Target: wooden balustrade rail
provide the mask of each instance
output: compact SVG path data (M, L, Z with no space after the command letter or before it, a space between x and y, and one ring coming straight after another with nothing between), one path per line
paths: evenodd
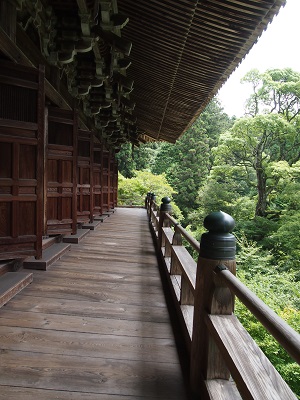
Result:
M159 257L166 274L175 308L186 344L190 362L190 385L193 399L230 400L240 399L271 400L284 400L297 398L264 354L234 315L234 296L236 295L251 312L286 350L296 362L300 363L300 336L252 292L235 277L235 237L229 233L235 221L225 213L213 213L207 217L206 227L209 231L202 236L200 245L171 215L170 199L163 198L161 208L156 204L154 194L148 193L145 204L149 217L150 226L156 241ZM197 263L182 244L183 237L199 254Z
M252 292L229 271L221 266L221 268L217 268L215 272L220 276L227 286L242 302L263 325L291 356L300 365L300 336L283 320L269 307Z

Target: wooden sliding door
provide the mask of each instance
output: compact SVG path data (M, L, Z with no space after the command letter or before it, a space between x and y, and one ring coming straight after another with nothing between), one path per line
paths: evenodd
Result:
M23 258L30 256L41 257L42 251L43 205L43 180L44 166L43 162L44 142L44 72L42 66L39 70L32 68L28 68L0 60L0 67L0 259Z
M77 218L78 222L92 222L93 218L93 195L92 191L93 183L93 162L93 134L88 131L78 130L78 153L77 176Z
M77 226L77 182L76 178L77 156L77 117L76 112L72 111L49 107L48 112L48 143L46 151L46 208L46 235L52 235L59 234L76 233Z

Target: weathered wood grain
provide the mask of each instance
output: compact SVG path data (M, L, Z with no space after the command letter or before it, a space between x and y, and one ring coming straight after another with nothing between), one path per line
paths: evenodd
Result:
M95 400L95 393L71 392L62 390L60 391L55 390L26 388L20 387L1 386L0 400L8 400L10 397L15 400L30 400L34 399L53 400ZM97 400L141 400L141 396L134 396L112 395L105 393L97 393L96 396ZM157 400L159 397L153 397L152 400ZM174 400L177 398L173 398Z
M0 341L1 345L0 384L0 399L29 400L36 398L40 400L64 399L111 400L163 399L184 400L186 396L179 360L161 285L158 267L145 209L119 209L102 224L51 266L48 271L33 271L33 284L9 302L0 312Z
M124 360L115 360L107 358L77 357L66 355L58 355L28 352L3 350L1 354L2 365L1 363L0 385L23 386L29 388L35 388L53 390L62 390L73 392L94 393L95 399L98 393L105 394L115 394L127 396L140 396L140 398L179 399L184 399L185 394L180 380L178 376L178 365L166 363Z
M85 316L76 316L64 314L62 319L62 314L53 314L42 312L32 312L14 311L5 307L0 314L0 326L13 327L30 328L65 331L69 332L94 333L101 335L111 335L137 337L164 338L173 338L173 333L170 324L166 322L139 321L107 318L96 318Z

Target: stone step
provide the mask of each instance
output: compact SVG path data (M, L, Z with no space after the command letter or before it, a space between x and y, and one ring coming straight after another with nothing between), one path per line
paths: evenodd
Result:
M95 230L101 222L100 220L94 220L94 222L86 223L82 225L82 229L84 229Z
M63 242L66 243L78 244L85 236L89 234L89 230L87 229L78 229L76 234L72 235L68 235L63 237Z
M1 307L17 294L24 288L32 282L34 274L22 271L20 272L8 272L0 277L0 307Z
M31 269L46 270L52 264L60 258L61 258L64 253L70 250L71 246L71 244L63 243L55 243L50 247L43 251L43 254L42 259L38 260L33 257L28 258L24 260L23 264L23 268Z
M48 248L54 244L55 243L59 242L59 236L53 236L46 238L42 240L42 249L44 250Z
M109 215L108 215L99 215L101 216L96 216L94 217L94 221L96 221L105 222L103 221L109 217Z
M14 272L19 270L22 266L22 259L11 259L9 260L1 260L0 263L0 277L8 272Z
M102 216L103 215L107 215L109 217L113 214L114 214L116 210L114 209L110 209L110 210L103 212Z

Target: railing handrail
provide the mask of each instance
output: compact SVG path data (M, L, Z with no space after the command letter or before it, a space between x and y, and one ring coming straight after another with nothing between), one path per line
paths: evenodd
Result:
M169 219L172 225L178 227L176 228L180 231L182 235L192 247L193 249L199 253L200 249L200 243L190 234L169 214L167 213L165 213L165 218Z
M300 335L295 331L280 317L268 306L245 285L237 278L225 267L221 265L221 268L217 267L214 272L225 282L227 287L231 290L262 324L292 357L300 364Z
M300 335L295 331L280 317L245 285L224 266L220 268L216 268L215 271L221 278L225 282L227 287L231 290L262 324L292 357L300 364ZM181 232L183 237L189 242L198 253L200 252L200 243L195 240L169 213L165 213L164 217L170 221L172 226L176 227Z
M300 363L300 336L291 327L235 276L235 238L230 232L234 225L234 220L227 214L220 212L212 213L205 219L204 225L209 231L203 234L199 243L182 227L170 213L170 199L166 197L162 199L162 204L159 209L151 194L146 198L145 205L149 214L150 225L157 241L158 249L171 290L177 314L180 320L190 359L190 388L194 398L204 397L212 400L219 399L221 391L224 399L269 399L283 399L295 400L296 396L284 381L264 354L234 315L234 296L236 295L246 307L284 348L296 362ZM197 264L182 243L182 237L199 253ZM231 376L236 384L232 385Z

